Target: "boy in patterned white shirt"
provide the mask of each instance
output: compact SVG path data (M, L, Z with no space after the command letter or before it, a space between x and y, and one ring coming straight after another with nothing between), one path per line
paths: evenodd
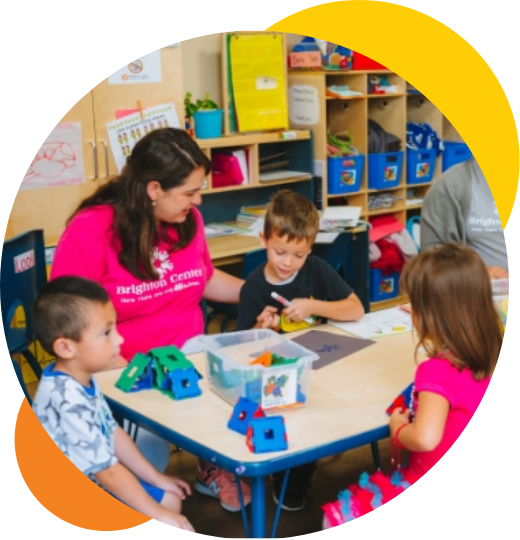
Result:
M33 405L35 413L50 436L67 457L87 476L118 499L147 516L182 529L193 531L193 527L181 513L181 501L191 492L188 484L178 478L161 474L145 459L129 436L114 420L110 410L93 377L93 373L112 368L119 354L122 338L117 332L115 311L106 291L95 282L78 277L64 276L51 281L43 287L33 306L33 317L35 333L45 350L56 357L56 362L44 370Z

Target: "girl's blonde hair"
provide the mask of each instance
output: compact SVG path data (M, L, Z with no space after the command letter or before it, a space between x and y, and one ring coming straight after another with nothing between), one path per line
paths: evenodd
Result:
M476 380L492 375L497 362L502 343L502 332L500 319L493 303L491 285L487 270L479 255L469 248L452 243L448 243L438 248L420 253L406 264L400 279L401 290L409 296L415 328L419 336L418 348L423 346L429 357L445 357L458 367L468 367Z

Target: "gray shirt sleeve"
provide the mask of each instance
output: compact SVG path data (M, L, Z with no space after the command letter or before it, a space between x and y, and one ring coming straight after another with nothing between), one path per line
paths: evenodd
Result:
M465 220L468 214L471 197L471 185L468 162L450 168L430 187L425 198L421 214L421 249L426 250L450 242L455 242L461 244L466 244Z

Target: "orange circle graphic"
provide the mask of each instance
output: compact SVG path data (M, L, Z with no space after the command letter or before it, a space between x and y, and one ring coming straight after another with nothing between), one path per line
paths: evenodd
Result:
M133 528L151 519L120 502L96 485L78 469L73 464L61 451L51 439L35 415L26 399L23 400L17 419L15 434L15 448L18 464L24 480L34 496L45 508L61 519L76 526L92 530L109 531Z

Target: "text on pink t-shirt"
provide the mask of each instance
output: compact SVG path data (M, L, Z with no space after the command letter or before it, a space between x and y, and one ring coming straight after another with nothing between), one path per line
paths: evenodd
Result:
M101 284L107 291L116 310L118 330L125 340L121 348L121 355L130 361L137 352L146 352L152 348L174 344L179 348L190 338L204 332L204 319L199 305L205 288L214 271L206 243L202 218L197 210L193 209L197 224L197 233L189 245L182 250L169 252L167 244L160 240L151 257L160 277L156 280L140 280L119 264L117 246L119 242L115 240L113 231L114 211L108 204L85 209L75 216L62 235L57 246L51 271L51 279L64 275L75 275L91 279ZM175 238L176 232L172 230L171 235Z

